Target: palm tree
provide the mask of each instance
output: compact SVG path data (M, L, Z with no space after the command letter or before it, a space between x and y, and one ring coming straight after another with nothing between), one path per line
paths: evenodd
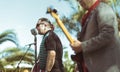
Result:
M4 67L8 65L10 65L14 67L15 68L14 66L21 60L23 60L21 62L26 64L33 65L34 59L34 53L33 52L35 51L31 50L28 50L30 51L26 53L25 49L29 49L27 47L23 47L25 48L19 46L18 40L16 36L16 33L13 32L13 30L6 30L6 31L0 34L0 44L4 43L2 42L10 41L14 43L17 47L11 47L7 48L2 51L0 51L0 70L4 70ZM24 59L23 57L24 55Z
M1 52L0 53L1 54L3 54L2 59L3 61L4 59L4 64L2 61L2 63L4 66L12 64L13 65L14 63L15 65L18 60L19 62L24 55L23 61L27 62L25 63L31 63L29 64L33 65L34 57L33 59L34 56L33 51L31 51L27 52L25 56L24 57L25 51L25 47L24 49L22 48L11 47L10 49L10 47L6 49Z
M34 63L34 54L32 50L29 50L29 53L28 50L26 54L25 49L27 48L23 47L25 48L21 48L11 47L10 49L10 47L6 49L1 52L0 53L1 55L2 53L1 61L0 59L1 67L4 69L5 66L10 65L15 69L16 68L15 65L17 64L19 68L20 63L21 64L26 64L33 65Z
M4 32L0 34L0 44L1 44L7 41L11 41L12 42L18 46L18 41L16 35L13 31L14 30L8 30L4 31ZM4 68L3 64L1 63L4 63L0 61L0 68ZM0 55L2 56L1 52Z
M0 34L0 44L4 43L2 42L10 41L17 45L18 46L19 46L17 37L15 33L15 32L12 31L14 30L8 30L4 31L4 32Z

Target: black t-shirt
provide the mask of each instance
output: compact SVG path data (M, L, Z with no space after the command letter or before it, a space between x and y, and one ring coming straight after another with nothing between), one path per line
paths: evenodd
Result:
M47 51L52 50L54 50L56 53L55 63L51 71L52 72L65 72L63 70L62 57L63 53L63 49L62 44L59 38L54 32L50 30L49 33L50 34L46 37L45 42L45 47Z

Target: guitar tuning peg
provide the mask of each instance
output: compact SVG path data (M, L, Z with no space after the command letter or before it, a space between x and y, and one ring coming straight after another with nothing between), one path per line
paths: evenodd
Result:
M51 13L51 8L49 8L51 7L47 8L47 12L45 13Z
M48 7L47 10L46 14L47 13L51 13L52 12L57 13L57 10L56 9L52 7Z
M54 11L52 12L57 13L57 10L55 9L52 10Z

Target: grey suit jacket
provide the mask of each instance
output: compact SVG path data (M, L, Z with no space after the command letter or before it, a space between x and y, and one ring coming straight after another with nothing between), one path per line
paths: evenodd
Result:
M118 33L118 25L117 21L116 16L111 7L106 4L101 2L97 7L97 8L94 9L89 16L86 22L84 27L83 27L81 32L80 35L80 39L78 39L82 42L82 46L81 44L83 51L84 59L87 67L89 71L90 72L120 72L120 43Z

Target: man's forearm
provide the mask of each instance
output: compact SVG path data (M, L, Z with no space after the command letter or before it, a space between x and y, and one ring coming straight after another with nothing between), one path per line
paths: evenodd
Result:
M48 71L48 72L52 70L50 69L52 69L55 62L55 58L56 54L54 50L50 50L52 51L48 51L47 61L46 66L46 71Z

